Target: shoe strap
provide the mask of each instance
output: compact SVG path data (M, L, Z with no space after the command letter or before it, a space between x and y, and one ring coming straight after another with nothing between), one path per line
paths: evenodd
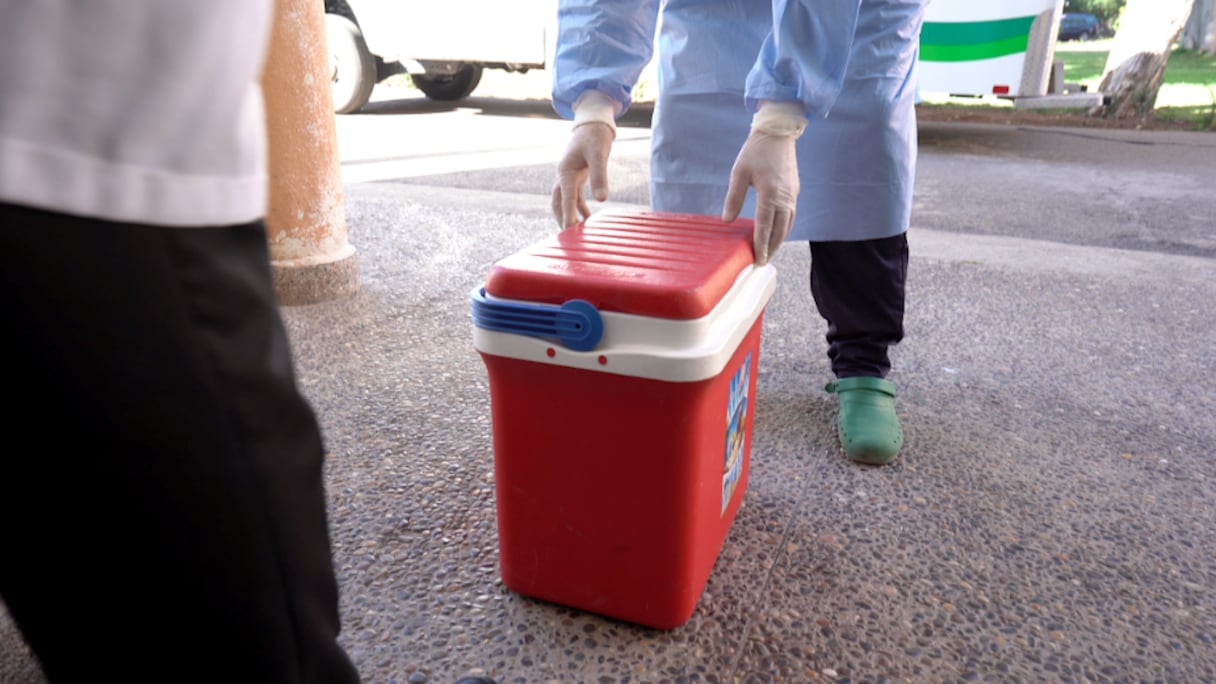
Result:
M892 382L876 377L859 377L843 378L827 383L824 388L826 392L836 394L853 390L871 390L881 392L892 397L896 396L895 386Z

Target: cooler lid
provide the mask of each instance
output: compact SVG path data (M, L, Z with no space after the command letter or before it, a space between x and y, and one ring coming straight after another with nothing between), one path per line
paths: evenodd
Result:
M599 310L670 319L696 319L708 314L732 286L742 270L755 261L752 245L753 221L741 218L727 225L714 216L645 211L603 211L581 223L495 263L485 283L485 293L498 298L559 305L571 299L584 299Z

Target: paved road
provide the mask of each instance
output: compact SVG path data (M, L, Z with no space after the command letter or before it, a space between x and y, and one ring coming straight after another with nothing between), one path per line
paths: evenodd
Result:
M926 123L920 127L921 153L914 220L916 227L975 234L1023 237L1059 242L1212 257L1216 255L1216 232L1210 179L1216 166L1216 137L1209 134L1042 127L1036 128ZM567 125L553 114L535 75L500 75L487 86L489 93L511 92L525 97L508 99L479 96L455 105L432 103L405 89L382 89L368 111L375 115L339 118L346 180L378 181L535 194L551 185L554 161L564 148ZM613 202L646 204L650 107L638 106L626 116L612 157Z
M362 290L348 301L285 309L301 379L322 420L332 456L328 473L336 556L343 592L344 640L368 682L450 682L465 672L488 673L503 682L1216 681L1216 394L1209 379L1216 376L1216 195L1216 137L1209 135L925 125L913 225L907 339L894 353L907 446L897 465L875 469L848 464L835 441L833 399L819 390L828 377L821 324L807 295L808 250L791 243L776 256L780 282L764 318L751 478L744 503L696 612L686 626L658 633L513 595L498 580L489 400L483 364L471 345L467 295L497 259L552 234L546 193L567 126L536 104L480 97L449 108L388 93L365 114L340 118L350 240L358 251ZM647 130L640 110L613 155L613 207L644 205ZM0 681L38 681L10 625L0 622Z

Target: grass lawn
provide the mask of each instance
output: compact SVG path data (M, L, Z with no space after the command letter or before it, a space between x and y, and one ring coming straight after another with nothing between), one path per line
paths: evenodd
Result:
M1196 130L1209 130L1216 126L1216 56L1177 48L1172 52L1167 64L1162 87L1159 91L1154 110L1157 118L1162 120L1190 122ZM1097 91L1109 52L1110 40L1086 42L1059 42L1054 56L1064 62L1064 81L1083 84L1091 91ZM979 98L926 99L929 103L965 107L983 106L997 108L1013 108L1010 101L990 96Z
M1198 128L1206 129L1211 128L1216 118L1216 55L1209 55L1185 49L1176 49L1171 53L1155 105L1156 116L1164 119L1193 121ZM1064 61L1066 82L1081 83L1096 91L1099 85L1109 50L1109 40L1091 44L1098 50L1090 47L1078 48L1070 43L1057 44L1056 58Z

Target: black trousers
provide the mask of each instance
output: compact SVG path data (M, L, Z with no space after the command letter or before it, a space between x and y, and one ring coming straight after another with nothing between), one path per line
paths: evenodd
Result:
M0 594L51 682L357 682L359 677L340 645L337 586L331 558L322 476L324 452L316 417L296 387L289 346L272 291L264 226L169 228L106 222L0 204L0 263L6 323L0 353L6 364L5 454L0 479Z
M834 374L839 378L859 376L885 377L891 367L887 348L901 341L904 335L905 288L909 255L906 233L888 238L850 242L810 242L812 261L810 284L816 306L827 323L828 354Z

